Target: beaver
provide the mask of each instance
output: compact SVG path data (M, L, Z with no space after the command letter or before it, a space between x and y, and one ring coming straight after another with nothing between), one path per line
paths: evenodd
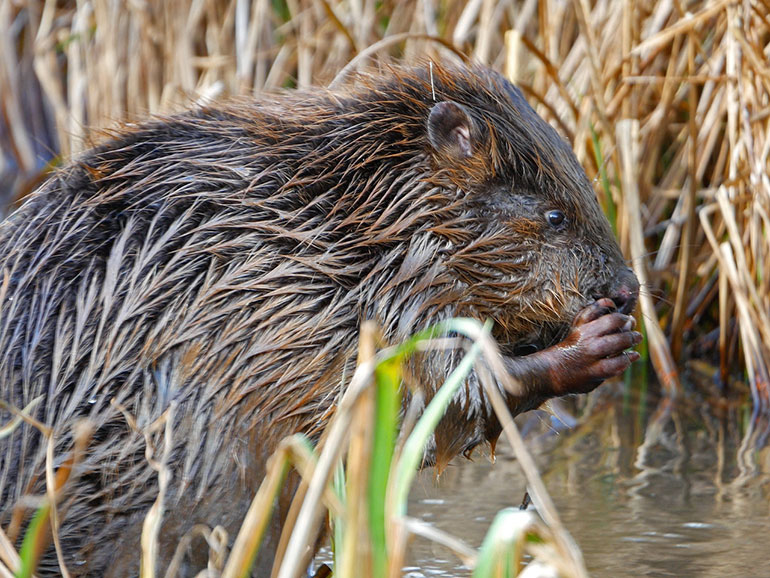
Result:
M209 106L119 129L103 143L60 169L0 226L0 399L19 409L40 398L29 414L53 430L58 465L72 448L72 424L86 417L94 427L90 444L77 468L76 485L59 508L64 561L72 575L137 576L141 525L158 492L158 475L145 458L147 428L174 406L166 516L160 532L159 568L167 565L181 536L197 524L224 527L233 537L264 474L265 460L284 436L300 431L316 438L334 410L345 376L352 375L360 323L374 319L387 341L394 343L438 321L460 316L492 320L510 372L524 385L525 395L505 394L513 414L531 409L550 397L588 391L625 370L639 355L626 350L641 341L630 316L639 290L583 171L570 148L502 75L477 65L420 65L360 76L344 90L287 92ZM26 422L0 442L0 523L9 524L13 504L44 491L45 440ZM425 461L434 462L496 438L501 428L473 374L436 431ZM416 377L429 396L454 367L440 356L427 356ZM59 573L53 550L45 554L37 571L42 577ZM181 575L194 576L206 560L187 558ZM2 423L12 416L0 408Z

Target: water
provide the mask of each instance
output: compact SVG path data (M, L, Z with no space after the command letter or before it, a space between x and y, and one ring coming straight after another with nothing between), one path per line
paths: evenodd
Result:
M581 548L590 574L596 577L639 576L770 577L770 501L770 451L762 446L768 427L765 421L752 422L744 404L710 404L704 401L637 403L606 395L591 410L588 418L574 430L555 434L543 416L530 415L520 422L525 430L535 423L535 430L527 436L547 488L566 527ZM496 465L481 457L454 461L437 482L433 471L422 472L413 489L409 513L478 547L495 513L503 507L520 504L525 488L524 476L508 448L499 448ZM418 537L412 542L409 576L470 576L450 551Z

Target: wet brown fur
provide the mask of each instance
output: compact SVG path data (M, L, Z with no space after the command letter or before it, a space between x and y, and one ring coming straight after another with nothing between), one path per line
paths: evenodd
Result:
M157 493L157 474L146 464L143 430L174 403L176 410L169 507L185 514L167 519L161 561L167 560L180 536L195 523L223 524L233 535L263 474L264 461L280 438L297 430L316 435L333 410L345 376L352 375L359 323L374 318L393 343L440 319L456 316L493 319L497 337L510 353L519 343L553 344L582 307L612 290L625 264L587 179L567 145L527 106L520 93L495 73L482 68L434 67L432 85L427 65L360 79L342 92L290 92L196 110L125 129L56 173L27 203L0 226L0 397L18 408L43 395L32 416L55 429L58 456L67 455L73 421L87 416L98 428L79 473L77 490L62 507L62 536L68 567L75 575L125 575L137 571L140 524ZM0 443L0 523L8 524L11 506L26 494L43 492L44 445L33 427L24 424ZM498 426L472 378L438 431L432 452L442 460L496 436ZM425 129L435 99L460 103L472 117L473 155L459 160L429 146ZM428 389L442 382L452 366L438 356L417 372ZM561 209L569 218L565 230L553 230L542 217L550 209ZM534 396L510 401L516 413L541 402ZM39 574L56 573L56 561L49 552ZM130 428L116 403L136 417L138 431ZM0 409L0 423L10 417Z

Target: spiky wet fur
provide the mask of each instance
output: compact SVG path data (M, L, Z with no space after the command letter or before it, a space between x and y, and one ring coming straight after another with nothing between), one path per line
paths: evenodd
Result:
M234 533L262 476L265 459L282 436L300 430L315 436L331 414L346 372L351 375L360 321L374 318L393 343L438 320L458 315L495 320L497 338L507 345L529 342L549 345L583 306L605 293L624 262L581 168L570 150L501 76L482 68L433 68L432 82L426 66L363 78L343 92L296 92L206 108L120 130L112 138L59 171L0 227L0 398L20 408L43 395L32 415L56 431L56 456L68 453L72 423L87 416L98 428L79 473L76 493L62 506L65 561L77 576L135 571L141 522L157 493L157 474L146 462L143 431L175 403L172 479L167 502L186 515L168 520L162 531L165 556L194 523L221 524ZM0 522L8 523L11 505L27 494L43 492L44 446L34 428L25 424L0 443ZM435 454L447 457L497 434L486 401L472 378L436 438ZM459 162L430 147L425 130L435 98L461 103L472 117L473 156ZM452 367L437 355L419 371L428 390L440 383ZM543 219L544 210L561 208L569 218L569 229L555 231ZM49 551L39 574L55 573L56 563ZM514 412L531 407L533 399L513 400ZM137 429L130 428L118 405L136 418ZM0 423L10 417L0 409Z

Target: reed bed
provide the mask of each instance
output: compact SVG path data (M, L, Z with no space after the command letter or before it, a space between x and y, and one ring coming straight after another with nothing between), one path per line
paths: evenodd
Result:
M665 389L676 394L683 360L696 357L711 361L725 384L729 373L740 373L750 382L756 408L764 409L770 402L770 183L767 172L770 149L770 7L761 1L523 0L183 0L110 2L106 0L0 0L0 201L17 201L33 189L51 166L98 141L105 128L200 104L210 99L265 90L326 84L360 66L377 67L396 60L467 56L504 71L574 146L644 287L640 310L645 324L650 358Z

